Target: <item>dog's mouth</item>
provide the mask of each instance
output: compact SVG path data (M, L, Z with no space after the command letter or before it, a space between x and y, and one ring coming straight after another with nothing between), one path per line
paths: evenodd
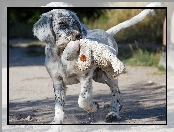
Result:
M82 35L83 34L79 33L74 36L74 40L73 41L79 40L82 39Z
M71 40L68 41L60 44L56 44L58 48L61 48L62 49L66 47L67 45Z
M77 41L81 39L82 39L82 34L80 33L75 33L77 34L73 34L70 38L69 36L69 40L68 37L65 42L65 39L61 38L59 38L59 39L56 43L57 47L62 49L65 48L70 41Z

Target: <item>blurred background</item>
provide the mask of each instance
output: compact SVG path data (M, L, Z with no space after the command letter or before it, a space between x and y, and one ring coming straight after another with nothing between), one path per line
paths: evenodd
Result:
M162 32L163 22L166 15L166 10L164 9L155 9L155 15L153 16L150 14L141 22L135 25L121 31L116 35L115 36L116 41L120 44L123 43L134 43L135 41L139 43L162 43ZM109 9L81 8L71 8L70 10L74 11L82 22L85 24L88 29L101 29L106 30L113 26L114 26L122 22L131 18L136 15L142 11L142 9ZM32 30L33 25L39 18L41 14L47 12L51 10L49 7L49 9L43 8L44 9L30 8L9 8L8 12L9 17L8 21L9 27L9 38L19 38L34 39L33 33Z
M166 8L162 9L155 9L155 15L150 14L146 16L144 20L143 20L137 24L122 30L114 36L118 44L119 48L119 52L118 57L125 63L129 65L138 66L157 66L161 55L162 38L163 30L163 24L166 14ZM33 36L32 28L34 23L39 19L40 15L51 10L50 8L8 8L8 15L9 43L11 48L15 48L14 44L24 43L27 42L28 44L25 53L30 56L40 56L44 55L44 44L36 42L37 38ZM75 12L84 25L89 29L101 29L106 30L113 26L114 26L131 18L136 15L142 11L142 9L118 9L86 8L69 8L74 12Z

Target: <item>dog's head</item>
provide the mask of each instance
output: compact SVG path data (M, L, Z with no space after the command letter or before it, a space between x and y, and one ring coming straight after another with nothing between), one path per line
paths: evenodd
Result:
M41 41L43 41L47 43L48 44L55 44L59 47L65 47L67 43L68 43L71 41L78 40L82 38L87 34L87 30L83 24L82 25L80 21L78 18L75 13L72 12L65 9L55 9L43 14L42 14L39 20L34 24L33 31L35 36Z

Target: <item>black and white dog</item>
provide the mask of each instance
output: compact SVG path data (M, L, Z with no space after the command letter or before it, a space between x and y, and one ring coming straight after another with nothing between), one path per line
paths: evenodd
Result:
M117 46L116 42L113 37L118 31L122 29L130 26L137 23L143 19L147 14L151 12L151 9L144 10L139 14L131 19L120 24L105 31L99 29L91 30L87 30L83 24L80 21L76 14L71 11L64 9L55 9L43 14L38 21L34 24L33 31L35 36L40 40L46 43L45 52L46 56L45 63L47 70L52 78L55 95L55 116L52 122L54 124L63 124L64 113L63 109L65 104L66 96L66 85L76 84L80 82L81 88L78 100L79 107L80 107L87 111L92 112L96 112L99 108L98 103L93 101L92 94L92 79L97 82L106 83L109 87L111 91L111 108L110 112L106 115L106 121L111 121L116 118L120 120L119 112L122 106L119 87L118 86L118 80L110 80L107 76L107 74L99 68L96 67L91 69L84 72L76 72L74 68L74 63L75 65L76 60L69 61L65 60L62 54L66 46L69 42L85 38L91 39L110 46L114 48L118 52Z

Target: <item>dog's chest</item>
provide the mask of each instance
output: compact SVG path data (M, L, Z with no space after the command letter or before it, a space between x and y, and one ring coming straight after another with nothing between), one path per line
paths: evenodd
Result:
M75 71L75 66L76 60L70 61L65 60L62 56L62 53L59 52L59 55L58 52L57 48L53 47L50 47L50 45L46 45L45 52L46 56L45 60L45 64L49 73L51 76L52 77L57 76L57 74L60 74L62 77L64 81L67 85L70 84L78 83L79 81L78 82L78 77L79 73L77 73L76 69Z
M67 85L70 84L74 84L79 82L78 77L80 73L79 73L75 70L75 66L76 60L70 61L64 60L66 59L61 58L61 62L59 62L63 64L61 65L65 68L62 69L64 69L64 73L66 77L66 81Z
M67 76L70 76L68 75L76 73L74 66L76 62L74 61L76 60L70 61L68 61L64 59L61 59L61 62L63 66Z

